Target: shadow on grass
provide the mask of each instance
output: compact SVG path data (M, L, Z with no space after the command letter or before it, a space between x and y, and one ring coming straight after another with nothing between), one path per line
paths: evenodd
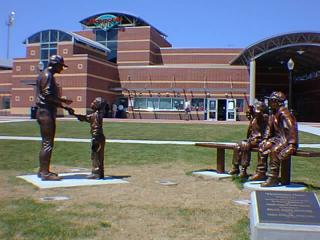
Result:
M303 182L290 182L293 184L299 184L305 186L307 189L307 191L318 191L320 190L320 186L316 186L312 184L310 184Z
M88 175L88 174L81 173L77 173L77 174L66 176L62 176L62 179L87 179ZM100 180L107 180L118 179L122 179L132 177L129 175L125 175L121 176L115 175L111 175L109 177L109 175Z

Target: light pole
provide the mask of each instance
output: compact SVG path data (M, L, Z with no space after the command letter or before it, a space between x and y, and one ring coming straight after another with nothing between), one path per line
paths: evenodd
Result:
M8 26L7 41L7 60L9 60L10 54L9 55L10 51L10 41L11 29L13 25L15 17L15 12L13 11L9 14L8 18L8 22L7 20L6 25Z
M294 62L291 57L287 63L287 65L289 72L289 86L288 107L290 112L292 112L293 111L292 106L292 79L293 81L292 76L292 72L294 68Z

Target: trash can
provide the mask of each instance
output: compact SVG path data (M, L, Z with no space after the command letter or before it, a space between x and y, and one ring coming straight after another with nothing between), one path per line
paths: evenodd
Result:
M30 115L31 119L36 119L36 115L38 107L36 106L32 106L30 110Z

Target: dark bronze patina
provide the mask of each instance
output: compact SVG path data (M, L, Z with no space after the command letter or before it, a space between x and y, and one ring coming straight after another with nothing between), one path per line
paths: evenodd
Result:
M247 132L247 139L237 143L234 149L233 160L233 168L228 173L234 175L240 173L239 177L244 178L248 178L247 169L250 164L250 150L259 146L263 138L263 135L267 124L268 118L266 105L262 102L258 101L254 105L250 105L247 114L248 119L250 120ZM266 156L262 155L263 154L258 154L258 164L257 173L254 178L261 178L265 177L266 167ZM238 167L241 166L241 169Z
M91 114L85 115L74 114L74 110L69 110L69 113L75 115L79 121L85 121L90 123L92 139L91 142L92 143L91 147L92 173L86 178L91 179L104 179L104 157L105 137L103 133L103 121L104 111L106 103L104 99L98 96L91 104L91 108L95 111Z
M36 116L38 122L40 126L40 130L42 139L42 146L39 155L40 169L39 167L38 176L43 180L60 180L60 177L56 173L50 172L50 164L51 156L53 148L56 126L56 115L58 106L67 110L71 109L64 104L68 105L72 103L72 100L60 98L58 89L54 74L59 73L63 70L64 67L68 67L64 63L64 58L58 55L54 55L50 57L50 59L47 68L39 74L37 81L37 98L36 103L38 108Z
M286 98L283 92L274 92L268 97L269 101L269 106L271 110L271 114L270 114L267 127L265 132L264 139L260 145L259 151L263 154L269 154L270 158L269 163L268 178L265 182L260 185L263 187L268 187L277 186L279 183L278 179L281 161L286 161L290 159L292 155L296 153L298 146L298 132L296 119L284 105Z

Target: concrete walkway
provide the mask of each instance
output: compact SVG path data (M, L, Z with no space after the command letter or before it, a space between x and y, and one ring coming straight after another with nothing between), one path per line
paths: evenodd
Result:
M249 123L246 121L237 122L225 121L200 121L196 120L192 121L174 120L146 119L116 119L108 118L103 120L106 122L115 122L153 123L166 123L189 124L225 124L236 125L240 124L242 125L246 125ZM149 144L163 144L186 145L193 145L196 143L192 141L167 141L145 140L131 140L111 139L107 139L106 142L121 143ZM298 123L298 130L320 136L320 123L308 123L304 122L302 123ZM18 122L31 121L36 121L36 120L25 117L0 116L0 123ZM0 140L20 140L37 141L41 141L41 137L24 137L16 136L0 136ZM91 139L65 138L55 138L55 141L70 142L90 142ZM305 148L320 148L320 143L318 144L300 144L300 147ZM67 120L72 121L76 121L76 119L71 117L72 118L59 118L56 120L61 121Z
M313 123L298 123L298 130L301 131L309 133L320 136L320 126L317 127L313 126Z
M107 144L108 143L116 143L137 144L142 144L163 145L193 145L196 143L213 143L213 142L208 142L180 141L168 141L146 140L132 140L110 139L106 139ZM41 137L33 137L11 136L0 136L0 140L12 140L33 141L41 141ZM91 139L69 138L55 138L56 143L57 142L75 142L90 143ZM299 144L299 147L304 148L320 148L320 144ZM214 143L218 143L219 142L215 142Z

